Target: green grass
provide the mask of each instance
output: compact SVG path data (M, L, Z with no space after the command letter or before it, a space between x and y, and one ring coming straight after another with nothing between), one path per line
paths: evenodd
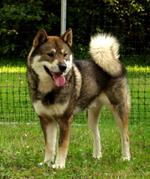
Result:
M28 124L12 125L0 125L0 129L1 133L0 138L0 152L1 150L0 159L0 172L1 178L17 179L32 178L39 179L58 178L101 178L99 177L109 178L113 177L114 178L120 177L121 178L133 178L150 177L150 157L149 153L150 145L150 135L148 126L143 126L131 125L130 128L131 148L132 156L132 160L128 162L123 162L120 157L121 157L120 144L120 137L118 131L114 125L114 121L110 120L102 120L100 128L101 129L101 133L103 152L103 158L100 160L96 160L92 158L92 141L91 134L86 125L72 125L70 147L66 165L66 169L62 170L54 170L46 166L39 168L37 164L43 160L44 148L44 144L42 132L38 124L34 124L26 125Z

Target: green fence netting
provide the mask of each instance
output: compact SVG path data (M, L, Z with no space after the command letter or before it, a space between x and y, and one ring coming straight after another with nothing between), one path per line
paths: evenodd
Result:
M2 67L4 66L0 67L0 122L33 122L37 121L37 115L35 114L31 104L28 92L28 89L26 77L26 70L25 66L18 67L12 66L8 66ZM131 123L137 122L148 121L150 118L150 68L146 67L138 67L134 66L136 67L128 67L128 79L131 95L131 101L132 103L131 108L130 119ZM85 112L77 115L76 118L75 122L80 123L84 122L86 117L86 113ZM102 111L102 113L101 117L107 119L112 118L112 116L110 112L104 107Z

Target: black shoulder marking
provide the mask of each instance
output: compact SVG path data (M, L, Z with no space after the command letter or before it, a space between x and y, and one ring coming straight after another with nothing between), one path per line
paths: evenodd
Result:
M56 95L56 92L54 91L50 91L52 92L47 92L49 93L45 94L42 100L43 103L47 105L52 104L54 104Z

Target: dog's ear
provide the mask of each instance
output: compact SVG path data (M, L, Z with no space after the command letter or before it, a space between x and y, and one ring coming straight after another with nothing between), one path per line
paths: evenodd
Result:
M40 45L44 43L46 40L47 42L47 36L48 38L46 31L43 29L42 29L38 31L33 41L33 47L35 48Z
M32 54L37 47L38 46L45 42L46 40L47 42L47 34L45 30L43 29L42 29L38 31L33 41L33 44L31 49L28 55L27 62L28 65L30 65L30 58Z
M72 29L70 28L60 37L71 47L72 46L73 36Z

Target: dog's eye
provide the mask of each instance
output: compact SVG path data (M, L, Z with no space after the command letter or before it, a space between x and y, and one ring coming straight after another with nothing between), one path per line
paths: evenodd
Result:
M63 56L66 57L67 55L67 53L64 53Z
M46 54L50 57L54 57L55 53L53 52L49 52Z

